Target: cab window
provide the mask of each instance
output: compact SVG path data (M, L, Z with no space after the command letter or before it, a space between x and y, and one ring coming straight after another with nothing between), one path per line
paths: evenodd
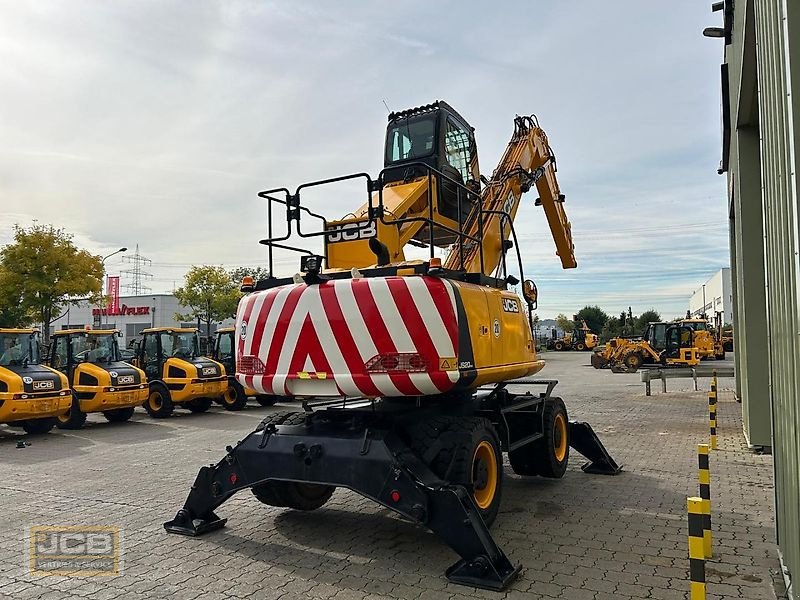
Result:
M471 154L471 141L469 133L460 125L449 117L446 124L445 143L446 158L449 165L457 170L461 174L463 182L467 181L471 178L470 165L472 159Z
M58 370L66 372L69 360L68 351L68 337L64 336L59 336L54 340L53 359L51 367Z
M396 122L389 130L387 135L386 164L407 160L417 159L431 155L435 150L435 118L430 115L419 117L414 117Z
M232 336L228 334L219 336L218 354L219 360L226 360L231 358L233 350L232 349Z

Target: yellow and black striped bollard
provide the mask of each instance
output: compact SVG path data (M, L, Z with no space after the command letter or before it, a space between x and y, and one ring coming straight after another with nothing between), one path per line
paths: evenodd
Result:
M687 501L688 521L688 537L690 568L690 600L706 600L705 560L704 555L703 514L702 499L698 497L688 497Z
M710 445L711 449L717 449L717 389L716 370L711 382L711 387L708 398L709 408Z
M703 528L704 550L705 558L712 558L712 552L711 511L710 486L710 473L709 446L706 444L698 444L698 461L699 471L698 473L700 497L702 501L703 517L704 517Z

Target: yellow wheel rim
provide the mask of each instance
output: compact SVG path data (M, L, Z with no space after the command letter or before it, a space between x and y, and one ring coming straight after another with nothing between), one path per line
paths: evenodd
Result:
M566 421L563 414L557 414L554 423L553 439L554 453L558 462L563 461L566 455L567 449L567 432Z
M473 493L475 501L479 508L484 510L490 507L495 497L497 488L498 476L497 457L493 446L487 441L481 441L477 447L473 459Z
M57 417L60 422L62 423L66 423L69 421L71 414L71 406L70 409L66 412L62 414Z
M149 403L152 410L157 411L161 409L163 403L161 396L159 392L152 392L149 397Z
M225 402L228 404L233 404L236 402L237 398L236 390L232 387L228 387L223 397Z

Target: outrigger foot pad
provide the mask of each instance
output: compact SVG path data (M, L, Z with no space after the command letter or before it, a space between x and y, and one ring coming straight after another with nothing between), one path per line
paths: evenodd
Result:
M622 471L622 465L618 465L610 455L590 425L584 422L569 421L569 444L577 451L590 461L580 467L586 473L594 474L615 475Z
M488 556L484 555L468 561L462 559L447 569L445 574L448 580L454 583L464 585L495 591L501 591L507 588L511 583L517 579L521 569L521 565L514 567L504 555L501 560L492 561Z
M221 528L226 524L227 518L221 519L212 511L207 518L201 519L193 519L189 511L184 508L179 510L174 519L163 524L166 531L172 533L195 537Z

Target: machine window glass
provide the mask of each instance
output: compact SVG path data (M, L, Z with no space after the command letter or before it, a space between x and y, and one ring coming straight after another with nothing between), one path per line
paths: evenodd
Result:
M116 338L113 334L107 334L103 335L87 335L87 356L86 361L94 363L102 363L113 362L119 360Z
M218 353L219 359L224 360L230 359L232 355L232 335L228 334L223 334L225 335L220 335L219 340Z
M470 136L461 126L448 117L446 128L445 141L445 147L447 162L460 173L465 183L470 178L470 171L469 169L471 160L470 151Z
M386 159L387 164L405 160L416 159L428 156L435 151L435 121L432 115L406 119L396 122L390 129L387 136Z
M86 335L76 334L71 334L69 337L72 355L74 362L81 362L88 359L89 352L90 350L88 341Z
M174 333L162 336L162 350L165 356L171 356L183 359L189 359L200 355L197 334L194 332L172 332Z
M666 348L666 327L663 325L655 325L653 332L653 344L654 348Z
M22 365L26 359L30 362L35 362L35 356L32 355L33 345L33 340L28 333L13 334L9 333L7 334L0 334L0 366L5 366Z
M68 349L68 342L69 338L66 336L59 336L54 341L53 364L50 366L58 370L66 371L69 362Z

